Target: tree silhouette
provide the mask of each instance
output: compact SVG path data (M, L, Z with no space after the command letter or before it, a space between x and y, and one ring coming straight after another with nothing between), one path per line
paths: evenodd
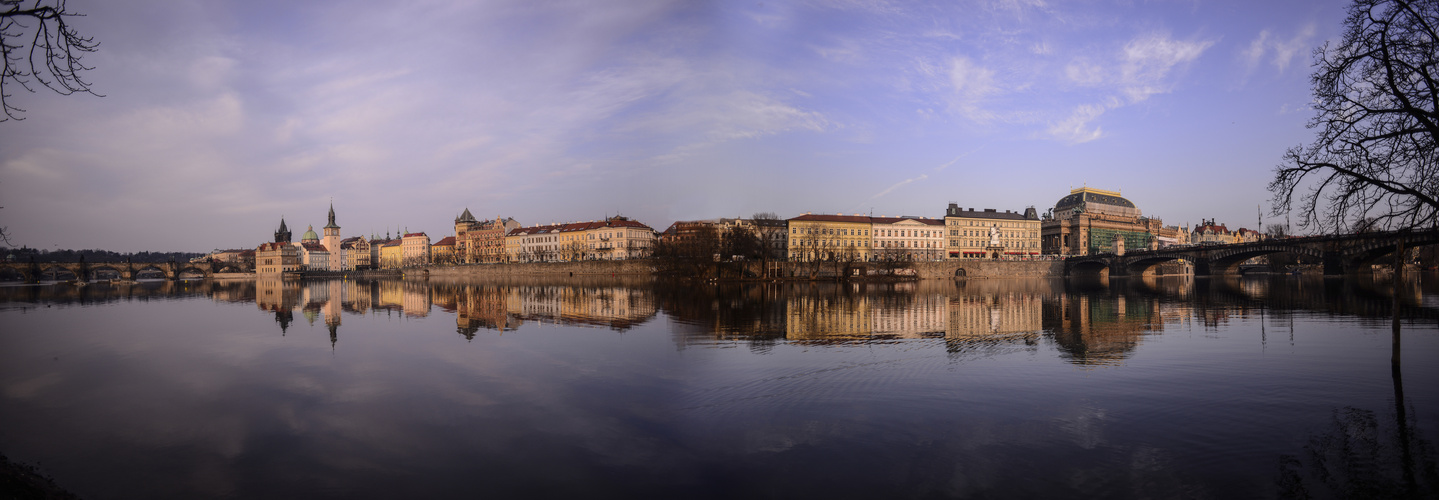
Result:
M1350 7L1342 40L1336 46L1325 45L1314 51L1316 71L1311 77L1316 114L1307 125L1319 132L1311 145L1288 149L1268 188L1273 193L1275 214L1297 211L1299 227L1339 232L1362 222L1388 229L1435 227L1439 221L1439 159L1435 149L1439 136L1439 30L1439 0L1357 0Z
M94 68L81 63L85 53L95 52L100 44L91 37L83 36L66 22L68 18L82 15L66 10L66 0L0 0L0 52L3 52L4 68L0 75L0 108L5 113L0 122L12 119L22 120L25 110L14 105L11 93L16 85L30 92L35 92L32 81L63 95L83 92L98 96L81 76L81 72Z

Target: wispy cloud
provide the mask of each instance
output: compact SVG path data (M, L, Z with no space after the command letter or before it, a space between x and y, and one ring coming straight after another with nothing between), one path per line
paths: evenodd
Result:
M919 176L907 179L897 183L870 197L867 201L877 199L883 197L904 186L915 182L924 180L929 178L927 174L921 174Z
M1142 101L1155 94L1168 92L1172 85L1171 73L1177 68L1194 61L1207 49L1216 42L1208 40L1202 41L1184 41L1172 39L1165 35L1151 34L1134 39L1125 45L1122 52L1123 56L1120 73L1120 81L1125 95L1133 102Z
M1140 103L1155 95L1170 92L1178 79L1175 74L1182 68L1195 61L1216 42L1209 40L1187 41L1174 39L1162 34L1146 34L1130 40L1106 63L1097 63L1087 56L1071 62L1065 68L1065 76L1069 82L1110 94L1098 100L1074 106L1063 119L1051 122L1045 131L1049 137L1071 144L1080 144L1104 137L1103 129L1094 123L1109 110Z
M1077 144L1096 140L1103 136L1101 127L1090 124L1106 111L1119 104L1117 99L1101 104L1086 104L1077 106L1067 118L1050 126L1046 132L1053 138L1072 144Z
M1240 52L1241 59L1245 62L1247 70L1253 72L1267 57L1270 62L1279 73L1284 73L1294 60L1314 44L1313 40L1316 34L1316 26L1311 23L1301 28L1289 38L1281 39L1276 37L1270 29L1264 29L1246 46Z
M861 206L869 202L885 196L900 188L910 184L928 179L929 175L924 173L919 175L899 182L892 185L878 193L868 198L856 207ZM931 169L930 173L939 173L958 163L962 159L984 149L984 144L974 149L965 152L958 155L949 161L939 165Z
M950 59L946 74L953 93L951 107L961 115L978 122L985 122L994 118L994 113L985 109L986 100L999 92L994 70L983 67L964 56L957 56Z

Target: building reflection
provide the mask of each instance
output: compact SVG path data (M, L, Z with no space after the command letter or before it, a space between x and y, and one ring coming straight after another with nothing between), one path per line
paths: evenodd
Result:
M1046 317L1057 346L1073 362L1079 364L1117 364L1130 356L1144 336L1162 331L1163 325L1158 319L1157 310L1153 300L1136 299L1123 295L1111 297L1065 293L1057 296L1046 304Z
M278 277L271 278L256 278L255 283L254 301L260 310L273 313L283 336L293 321L293 312L300 303L301 284L295 280L284 280Z
M626 332L664 312L678 348L694 343L747 342L754 350L767 351L779 342L822 344L942 340L951 354L1052 344L1069 361L1087 366L1125 362L1148 336L1189 329L1217 330L1234 321L1259 321L1271 327L1292 323L1294 315L1320 313L1389 321L1397 301L1402 317L1439 320L1439 274L1423 278L1405 281L1397 291L1390 280L1362 276L1343 279L1283 276L1231 277L1151 277L1105 280L934 280L894 283L736 283L702 284L599 278L548 278L447 282L388 280L286 280L275 277L228 281L146 282L123 284L0 286L0 305L21 309L33 304L79 304L205 296L222 303L251 303L271 317L283 336L298 319L325 328L336 345L346 315L398 315L424 319L434 307L454 316L456 332L469 340L482 331L505 333L545 324L597 327Z

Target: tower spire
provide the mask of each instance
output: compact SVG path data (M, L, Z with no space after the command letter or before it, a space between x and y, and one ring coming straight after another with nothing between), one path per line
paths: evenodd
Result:
M331 228L338 229L339 227L336 223L335 217L335 212L333 206L333 201L331 201L329 210L328 215L328 223L324 228Z

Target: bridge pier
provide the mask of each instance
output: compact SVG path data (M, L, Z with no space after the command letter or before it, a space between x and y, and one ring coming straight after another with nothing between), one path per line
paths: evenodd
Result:
M1347 272L1345 260L1342 254L1337 251L1325 251L1322 258L1323 262L1323 274L1326 276L1342 276Z
M1195 276L1210 276L1212 273L1210 263L1208 259L1195 259L1193 262L1193 270Z

